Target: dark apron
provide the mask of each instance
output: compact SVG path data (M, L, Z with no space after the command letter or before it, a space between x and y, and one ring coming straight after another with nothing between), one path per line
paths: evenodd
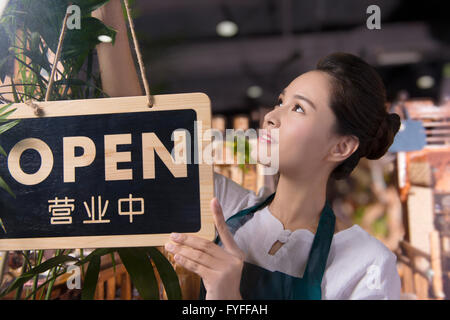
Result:
M278 271L270 271L259 266L244 261L240 286L240 291L241 295L244 300L263 300L267 299L276 300L321 300L321 284L334 232L335 224L335 216L327 199L322 210L318 226L309 255L306 267L302 278L294 277ZM274 199L275 192L261 203L240 211L229 218L226 222L231 233L234 235L239 228L252 218L254 213L270 203ZM200 300L205 299L206 291L202 281L201 280L200 293ZM222 244L218 235L214 242L219 245Z

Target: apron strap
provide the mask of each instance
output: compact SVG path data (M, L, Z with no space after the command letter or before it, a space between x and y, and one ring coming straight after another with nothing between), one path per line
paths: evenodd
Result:
M315 284L320 286L324 274L335 227L335 216L331 207L327 199L320 218L319 223L309 255L303 278Z
M274 192L274 193L267 197L263 202L242 210L233 215L226 220L226 223L229 224L230 220L239 218L247 215L248 214L255 212L262 208L268 204L272 201L274 197L276 192ZM217 245L218 244L220 240L218 234L214 241Z
M248 208L240 211L227 219L227 222L233 218L236 218L244 216L248 214L248 213L252 213L257 211L268 204L272 201L274 197L276 192L274 192L269 196L261 203Z

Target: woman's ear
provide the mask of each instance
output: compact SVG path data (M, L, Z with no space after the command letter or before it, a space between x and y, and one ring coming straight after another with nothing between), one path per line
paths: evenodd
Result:
M335 162L341 162L345 160L349 157L356 151L359 146L359 140L356 136L352 135L347 135L345 136L339 137L336 144L332 148L328 157L328 160Z

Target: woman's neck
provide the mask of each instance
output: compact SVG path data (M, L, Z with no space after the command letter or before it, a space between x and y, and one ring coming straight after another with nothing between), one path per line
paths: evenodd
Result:
M326 192L327 178L315 175L314 179L307 179L291 178L281 174L277 186L275 196L269 206L269 210L277 219L281 221L285 229L293 231L299 229L307 229L314 233L316 232L322 210L325 204L326 198Z

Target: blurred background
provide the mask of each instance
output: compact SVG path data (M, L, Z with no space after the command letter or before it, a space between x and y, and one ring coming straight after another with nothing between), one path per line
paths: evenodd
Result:
M385 244L398 258L398 270L402 280L402 299L450 299L450 37L450 24L445 0L421 2L401 0L367 1L363 0L229 0L130 1L135 29L152 94L204 92L211 98L212 126L225 134L225 128L243 129L260 128L264 115L273 108L280 92L297 76L314 68L320 58L335 51L355 53L377 69L386 85L389 111L398 113L404 121L402 140L382 158L376 161L362 160L349 178L331 183L329 193L335 212L343 219L358 224ZM124 17L122 24L104 12L99 15L97 10L92 14L117 31L116 36L105 32L106 38L94 38L92 46L86 53L88 60L80 65L81 78L101 90L84 91L75 97L70 94L76 90L61 82L54 99L86 98L125 95L107 87L106 79L112 78L97 60L114 37L118 46L120 25L128 25ZM263 186L275 189L278 176L262 176L260 165L229 165L216 161L213 169L256 193ZM10 88L20 68L17 61L0 65L4 69L0 91L1 100L18 102ZM177 266L184 297L197 298L199 278ZM132 53L134 62L126 68L139 72L128 28L127 50ZM45 91L38 87L29 95L41 100ZM47 80L50 68L42 67L40 75ZM423 143L418 143L417 128L417 124L423 132ZM228 146L218 152L236 152L236 145ZM11 271L22 264L17 262L8 264ZM60 18L55 25L55 35L59 34ZM10 254L9 259L21 259L20 254ZM250 149L257 142L248 140ZM4 58L8 55L3 46Z
M380 72L386 85L389 99L393 100L401 89L406 89L412 97L426 97L440 101L445 98L445 68L449 56L450 30L445 8L445 1L431 1L426 4L397 0L376 1L328 0L311 1L279 0L216 1L212 0L196 0L190 1L175 0L171 1L135 1L135 25L148 69L148 75L153 87L172 92L191 92L201 90L207 93L212 101L213 112L229 115L240 112L248 113L259 106L273 106L275 97L294 77L315 67L318 59L334 51L350 52L358 55L371 64ZM368 29L367 22L370 15L366 11L369 6L376 4L380 10L380 29Z

